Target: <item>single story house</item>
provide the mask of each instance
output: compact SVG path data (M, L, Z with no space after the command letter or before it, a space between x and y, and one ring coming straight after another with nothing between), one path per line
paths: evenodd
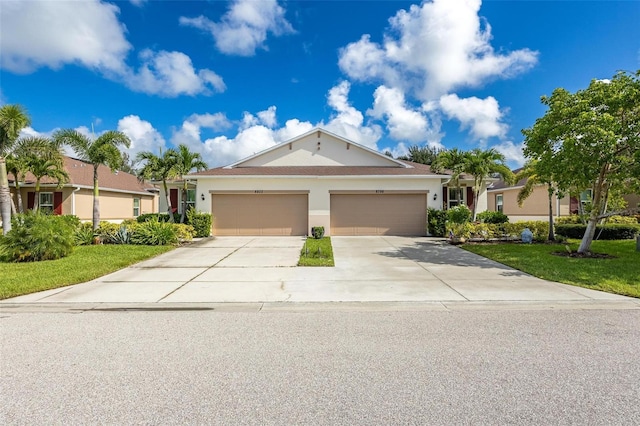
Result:
M524 178L513 185L509 185L500 180L489 186L487 193L488 211L499 211L509 216L511 222L525 221L548 220L549 208L548 190L546 185L536 185L528 198L523 202L522 206L518 206L517 199L518 193L526 183L528 179ZM588 203L591 198L590 189L582 193L579 198L568 196L562 197L552 196L552 211L555 218L579 213L579 203ZM631 208L640 204L640 194L628 194L623 197ZM512 171L516 174L522 169Z
M158 211L158 196L157 191L152 185L139 181L135 175L120 171L112 172L108 167L100 165L98 169L100 219L115 222L134 218L143 213L153 213ZM54 214L64 214L75 215L84 221L91 220L93 211L93 166L81 160L64 156L64 166L71 180L59 189L55 180L45 177L40 181L39 210L49 210ZM20 191L25 210L33 208L35 200L35 177L28 172L23 182L19 182ZM15 203L15 177L9 173L9 181L11 192Z
M442 186L451 179L449 175L435 173L426 165L397 160L322 129L318 128L230 165L191 174L184 177L196 182L196 209L213 214L213 235L309 235L313 226L324 226L326 235L426 235L427 208L441 209L451 203L451 198ZM486 210L486 191L484 187L478 201L478 211ZM474 203L467 188L462 191L464 201Z

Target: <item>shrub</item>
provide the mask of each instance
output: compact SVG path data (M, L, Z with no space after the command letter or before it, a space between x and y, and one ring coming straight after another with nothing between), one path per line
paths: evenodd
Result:
M323 238L325 231L325 230L323 226L316 226L311 228L311 233L314 239L319 239Z
M118 227L102 234L101 235L102 242L108 244L130 244L131 240L132 232L130 228L124 225L118 225Z
M191 225L177 223L173 225L175 229L177 238L181 241L192 241L196 234L195 228Z
M427 229L429 234L438 237L444 237L446 233L446 226L447 212L444 210L440 210L432 208L428 208L427 213L428 222Z
M138 223L143 223L152 220L156 220L160 222L169 222L170 217L168 213L148 213L139 215L136 219ZM173 214L174 219L174 223L179 223L181 216L178 212Z
M28 213L15 215L12 219L12 229L0 241L4 255L9 261L24 262L59 259L68 255L72 252L74 244L74 227L71 225L72 221L63 217L34 212L26 212Z
M558 224L583 224L583 218L579 215L571 215L569 216L564 216L556 218L555 219L555 223Z
M497 239L520 239L522 231L527 227L533 233L535 241L542 242L547 240L548 236L548 222L544 221L525 221L527 222L504 223L499 224L487 223L478 223L470 224L469 231L470 237L484 240Z
M606 219L606 223L611 224L622 224L637 225L638 221L636 217L634 216L627 216L613 215L615 216L611 216Z
M505 223L509 222L509 217L502 212L494 211L485 211L476 214L476 219L483 223L492 224L498 224Z
M635 235L640 232L640 226L628 224L612 224L608 225L598 225L596 228L595 239L604 240L616 240L631 239L635 238ZM580 224L561 224L556 226L555 230L557 234L569 238L582 239L588 226Z
M75 245L91 245L93 242L94 233L92 223L82 223L77 227L75 229L74 235L74 239Z
M452 234L456 237L461 238L470 238L473 226L471 222L457 223L447 222L446 229L447 233Z
M211 232L212 222L212 215L209 213L199 212L194 209L189 209L186 214L187 218L187 223L191 225L195 229L196 235L194 236L201 238L210 236Z
M177 232L174 224L163 222L156 220L150 220L137 225L131 235L130 242L137 245L164 245L177 244L178 242Z
M462 224L470 221L471 217L471 211L467 206L463 205L459 205L451 208L447 210L447 220L452 223L458 224Z

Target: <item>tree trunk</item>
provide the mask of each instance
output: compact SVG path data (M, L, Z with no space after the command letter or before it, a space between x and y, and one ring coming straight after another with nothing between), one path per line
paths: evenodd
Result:
M95 231L98 229L100 221L99 198L99 188L98 173L98 169L99 165L95 164L94 166L93 189L93 209L92 220L93 230Z
M478 189L474 191L474 195L473 212L472 221L474 222L476 221L477 207L480 189L479 191L479 187Z
M15 199L16 211L19 213L24 213L23 200L21 195L21 191L19 183L19 179L17 175L16 178L14 185L15 189Z
M181 216L180 223L184 223L185 219L186 212L187 198L187 181L185 180L183 185L182 198L182 211Z
M5 160L4 156L0 156L0 216L2 220L3 235L7 233L11 230L11 200L8 182L8 178Z
M167 185L166 180L164 179L162 180L167 204L167 209L169 217L169 221L172 223L174 222L172 208L169 191Z
M549 227L548 240L551 241L555 241L554 227L553 208L553 196L554 192L550 189L552 188L550 186L548 190L549 200Z
M34 203L33 210L34 212L38 212L39 210L39 202L40 184L40 180L38 179L37 178L35 186Z
M591 214L589 219L585 233L581 241L580 245L578 249L578 253L589 253L591 244L592 244L596 229L597 221L598 223L597 214Z
M578 249L578 253L589 253L591 244L593 240L595 233L599 215L601 214L603 202L607 199L608 189L605 182L605 178L610 166L607 164L601 169L599 177L593 189L592 206L589 216L589 218L585 232Z

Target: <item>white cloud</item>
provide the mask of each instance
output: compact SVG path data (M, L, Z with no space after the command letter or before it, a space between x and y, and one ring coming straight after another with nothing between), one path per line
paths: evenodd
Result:
M138 115L130 115L122 118L118 121L117 130L122 132L130 138L131 142L130 148L125 150L133 160L139 152L146 151L150 151L157 155L159 154L160 150L165 148L165 141L162 135L152 126L150 122L143 120Z
M465 98L460 98L455 94L451 94L440 97L440 105L441 109L446 116L460 121L462 129L469 128L472 136L482 141L492 137L497 137L502 138L506 135L507 126L499 121L503 118L503 114L496 99L490 96L484 99L475 97Z
M389 87L400 87L424 101L434 99L457 88L478 86L491 78L505 78L527 70L537 62L538 53L527 49L516 50L509 53L496 53L491 44L491 27L478 16L481 0L434 0L425 2L420 6L412 5L408 11L401 10L389 20L391 29L385 34L383 43L372 42L369 35L363 35L359 41L349 44L340 51L339 65L343 71L353 79L364 81L381 81Z
M275 127L277 123L276 116L276 106L270 106L267 110L256 113L261 123L270 128Z
M232 55L253 56L258 48L266 49L265 43L268 33L277 36L288 33L294 32L293 27L285 18L285 9L278 4L276 0L234 0L226 14L222 17L220 22L214 22L202 15L195 18L180 17L179 21L182 25L191 26L210 33L213 37L217 48L220 52Z
M375 118L380 119L386 118L386 122L390 137L396 140L414 142L422 142L426 140L428 135L431 131L427 117L422 112L411 109L406 104L404 95L398 88L389 88L385 86L379 86L374 93L374 98L373 109L368 110L367 114Z
M332 116L328 123L319 122L319 126L326 128L327 130L373 149L377 149L377 143L382 135L382 129L376 124L364 125L364 118L363 114L349 103L348 96L350 89L350 85L348 81L344 81L332 88L331 88L327 97L327 102L337 113Z
M58 69L69 62L95 69L103 69L115 72L122 72L125 58L132 47L125 37L126 28L118 20L119 8L112 4L99 1L11 1L3 0L0 10L1 34L0 39L1 67L10 71L20 73L29 73L42 66Z
M171 97L182 95L194 95L202 93L208 94L212 88L215 92L223 92L226 87L221 77L211 70L203 69L196 72L190 58L183 53L162 51L156 52L146 49L139 54L142 64L138 71L128 73L125 81L131 90Z
M141 7L149 0L129 0L131 4L132 4L137 7Z
M523 151L524 143L517 145L510 141L503 141L502 143L492 146L496 150L504 155L511 168L515 168L520 167L525 163L525 159Z
M0 67L15 73L30 73L41 67L48 67L55 70L67 64L73 64L94 70L115 81L123 83L134 91L171 97L182 95L206 94L225 91L225 85L221 77L209 69L196 70L188 56L180 52L154 51L147 49L140 53L140 65L138 71L127 63L127 57L133 48L126 38L127 29L119 20L120 9L113 4L97 0L71 1L45 1L41 0L23 1L4 0L0 9Z

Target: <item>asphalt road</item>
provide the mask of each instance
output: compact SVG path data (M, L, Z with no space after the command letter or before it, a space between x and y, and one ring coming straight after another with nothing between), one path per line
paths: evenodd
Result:
M0 313L0 424L361 424L523 424L640 425L640 310L600 310L357 312L231 312L163 311L48 313Z

